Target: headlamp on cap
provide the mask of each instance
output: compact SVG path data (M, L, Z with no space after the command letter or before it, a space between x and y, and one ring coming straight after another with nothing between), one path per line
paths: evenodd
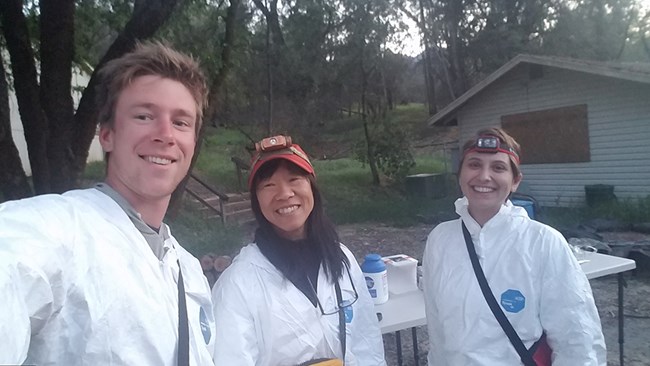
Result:
M483 153L493 153L502 152L507 154L511 156L515 159L516 163L519 164L519 157L515 149L511 147L504 143L501 143L500 139L496 136L490 135L483 135L478 137L475 143L470 148L465 151L464 156L468 153L473 151Z
M265 152L277 150L290 147L292 144L292 140L290 136L277 135L277 136L268 137L263 139L259 142L255 143L256 151L261 152Z

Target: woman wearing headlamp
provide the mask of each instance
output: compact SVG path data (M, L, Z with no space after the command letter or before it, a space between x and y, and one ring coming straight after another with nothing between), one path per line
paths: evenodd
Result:
M320 192L317 186L313 166L302 149L285 136L273 136L256 144L257 151L253 157L249 182L252 206L258 225L255 235L255 242L243 248L232 264L221 276L214 287L215 320L217 325L215 359L217 365L293 366L319 359L345 359L345 366L385 366L382 339L374 307L358 264L350 251L340 243L334 227L324 213Z
M463 198L457 200L455 204L459 219L442 223L429 234L423 259L425 303L430 341L428 365L526 365L545 364L532 359L535 349L531 349L544 334L551 350L546 364L574 366L579 365L606 365L606 351L599 318L589 283L561 234L550 227L530 219L524 209L512 205L508 198L517 188L522 178L519 166L520 148L518 143L501 129L491 128L481 131L464 145L458 176ZM483 273L484 291L477 273ZM483 295L492 293L492 309L488 304L490 295ZM508 323L511 328L509 337L507 332Z

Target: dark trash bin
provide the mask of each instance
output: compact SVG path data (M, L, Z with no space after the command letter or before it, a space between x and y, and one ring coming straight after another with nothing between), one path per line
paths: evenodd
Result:
M521 199L516 199L512 198L511 201L513 205L521 207L525 209L530 219L536 219L535 212L534 202L529 200Z
M407 193L411 196L417 198L437 198L444 197L446 193L445 186L445 174L417 174L413 175L407 176L405 182Z
M610 203L616 200L616 197L614 193L614 185L598 184L592 185L585 185L585 190L586 202L589 207L594 207L601 204Z
M512 192L509 198L512 204L523 208L526 210L529 217L534 220L539 220L540 212L540 206L538 202L532 195L518 192Z

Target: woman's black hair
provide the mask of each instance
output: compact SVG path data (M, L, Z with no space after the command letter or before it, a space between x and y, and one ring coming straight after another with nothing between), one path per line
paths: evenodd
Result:
M258 223L259 229L263 236L276 243L285 242L277 233L272 225L262 213L256 193L256 188L259 182L272 176L283 163L291 172L306 176L310 183L314 201L314 206L305 224L306 228L306 242L315 250L318 257L322 258L322 263L326 274L332 280L341 278L344 265L349 265L349 261L341 248L338 234L333 224L324 212L323 202L321 194L316 183L315 176L308 173L296 165L284 159L275 159L263 164L256 173L250 188L252 210ZM277 268L288 278L292 278L290 272L295 266L288 268Z

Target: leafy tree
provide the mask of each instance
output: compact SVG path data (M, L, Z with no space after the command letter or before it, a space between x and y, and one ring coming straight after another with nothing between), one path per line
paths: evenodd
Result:
M404 178L408 174L409 170L415 166L415 161L409 149L409 137L407 132L395 123L386 119L382 119L372 124L374 128L372 132L370 132L373 143L373 152L375 163L379 171L381 171L385 177L392 181L398 181ZM357 144L355 149L356 155L356 159L365 164L370 162L367 146L365 142Z
M556 15L550 19L553 25L544 38L542 52L570 57L603 61L620 60L631 34L632 27L637 23L638 7L632 0L592 0L578 3L576 7L566 6L559 8Z

